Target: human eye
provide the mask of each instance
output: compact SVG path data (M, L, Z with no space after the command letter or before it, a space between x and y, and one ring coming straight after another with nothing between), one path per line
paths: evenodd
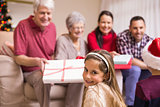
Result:
M93 70L92 73L94 75L98 74L97 71Z
M81 26L80 29L84 29L84 26Z
M46 13L49 15L52 13L50 12Z
M88 72L87 68L85 66L84 68L84 72Z
M111 24L111 22L107 22L107 24Z
M140 29L143 29L143 27L140 27Z
M105 21L101 21L102 25L103 24L107 23Z
M41 15L45 14L45 12L40 12Z
M134 30L137 30L137 27L133 27Z

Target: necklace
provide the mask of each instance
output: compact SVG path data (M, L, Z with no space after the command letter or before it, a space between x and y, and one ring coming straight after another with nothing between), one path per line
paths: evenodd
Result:
M80 47L79 46L79 42L76 44L73 43L73 46L76 48Z
M80 40L78 39L75 43L70 36L68 37L71 39L69 39L72 43L73 47L78 51L80 50Z

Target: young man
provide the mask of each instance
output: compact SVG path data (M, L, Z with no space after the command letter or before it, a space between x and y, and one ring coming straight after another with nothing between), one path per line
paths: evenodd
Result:
M134 107L159 107L160 105L160 38L156 38L151 42L148 43L145 47L142 52L142 57L144 61L148 67L148 69L152 72L152 76L144 80L138 82L137 84L136 91L136 95L135 100Z
M124 70L120 70L122 71L123 78L125 82L125 87L126 103L127 105L132 107L134 103L135 94L136 84L138 81L149 77L151 74L148 70L148 69L147 65L143 62L141 55L141 51L147 43L151 40L153 39L148 36L148 35L144 33L145 31L146 26L143 17L139 16L135 16L130 20L130 24L129 29L122 32L123 33L118 34L117 39L117 49L120 54L127 54L132 55L132 65L131 69Z
M40 104L40 107L49 107L49 103L50 97L49 98L50 93L50 89L51 85L45 85L42 80L42 74L44 66L44 64L48 61L46 60L52 59L52 56L54 52L56 40L56 30L55 25L51 22L52 20L52 11L54 7L54 3L53 0L35 0L34 3L34 16L31 15L30 17L24 20L20 21L14 32L14 49L15 59L16 63L22 66L22 69L24 73L24 77L25 81L29 83L34 89L38 100Z

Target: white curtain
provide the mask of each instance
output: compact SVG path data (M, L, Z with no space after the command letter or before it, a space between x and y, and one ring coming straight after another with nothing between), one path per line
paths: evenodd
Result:
M160 37L160 0L102 0L101 5L101 10L108 10L112 12L114 17L114 24L113 28L117 34L123 31L124 30L129 28L129 24L130 20L132 17L137 15L141 16L145 19L146 25L146 32L149 36L154 37Z

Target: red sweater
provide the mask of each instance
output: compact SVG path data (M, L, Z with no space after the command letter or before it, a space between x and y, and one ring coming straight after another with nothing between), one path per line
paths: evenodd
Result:
M107 35L103 35L103 41L102 48L100 48L97 42L96 38L95 31L94 31L88 34L88 36L87 41L88 39L88 45L89 51L92 51L96 49L98 50L102 49L106 50L110 52L111 51L116 51L116 35L114 32L113 36L111 32Z

